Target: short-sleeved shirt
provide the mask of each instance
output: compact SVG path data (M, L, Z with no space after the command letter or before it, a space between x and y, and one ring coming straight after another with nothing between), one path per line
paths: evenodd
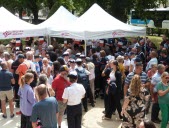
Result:
M22 86L24 87L20 87L18 93L18 94L20 97L20 109L22 113L26 116L31 116L32 112L33 105L36 103L35 95L31 86L27 84L26 84L24 85Z
M11 84L11 79L13 79L13 74L7 70L3 70L3 68L0 72L0 91L7 91L12 89Z
M74 83L69 86L70 87L65 88L64 92L62 96L63 99L67 99L68 100L67 105L74 106L72 105L77 105L81 103L81 100L86 92L82 84Z
M136 73L132 72L128 74L125 80L125 83L126 85L130 85L130 83L132 79L135 74ZM147 74L146 73L142 71L141 75L140 73L141 83L144 84L145 84L148 78Z
M160 75L157 71L152 77L151 84L156 85L161 81L161 73Z
M158 103L161 104L169 104L169 92L167 93L163 96L159 96L158 94ZM164 91L168 89L169 87L169 85L166 86L162 84L164 83L160 82L158 83L156 89L157 87L157 91L161 90Z
M52 87L55 92L56 96L56 98L58 101L62 101L63 100L62 97L63 93L65 88L68 87L71 83L67 80L60 76L60 74L58 74L57 77L56 76L52 83Z
M26 72L30 67L30 63L27 61L25 61L19 65L17 69L19 76L19 81L18 83L20 86L21 82L21 77L26 74Z
M58 105L57 100L53 97L49 97L45 99L40 101L33 106L33 109L31 119L30 117L31 122L36 122L38 118L40 120L42 124L41 128L57 128L57 124L56 113L58 113Z

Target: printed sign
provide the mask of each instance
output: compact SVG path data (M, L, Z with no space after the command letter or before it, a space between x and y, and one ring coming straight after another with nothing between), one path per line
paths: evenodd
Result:
M124 32L113 32L112 35L114 37L123 37L125 35Z
M13 35L14 36L18 35L22 35L23 33L23 31L21 30L17 31L7 31L3 33L4 37L7 37Z

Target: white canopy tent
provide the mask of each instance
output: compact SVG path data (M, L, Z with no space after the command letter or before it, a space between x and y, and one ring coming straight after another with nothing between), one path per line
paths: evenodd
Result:
M68 38L83 39L87 40L88 39L92 39L111 38L122 37L141 36L145 36L146 34L146 28L144 27L139 27L128 25L118 20L109 14L96 4L95 4L87 11L73 23L73 24L66 28L62 28L61 30L57 30L53 28L50 31L50 36L52 36L64 38Z
M54 28L56 30L60 30L64 28L68 28L66 27L68 26L74 22L76 21L77 17L75 16L71 13L65 8L62 6L60 6L58 10L49 18L45 21L38 25L38 26L47 28L48 32L49 30L49 28Z
M44 36L45 34L46 29L26 22L20 19L11 13L3 7L1 7L0 10L0 19L1 17L0 24L0 39L17 38L31 37L40 36Z

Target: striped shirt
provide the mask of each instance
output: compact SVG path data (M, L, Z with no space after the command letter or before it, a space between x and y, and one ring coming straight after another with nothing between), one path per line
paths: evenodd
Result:
M132 72L128 74L125 80L125 85L130 85L130 83L132 79L135 74L136 73ZM145 84L148 78L148 77L146 73L142 71L141 75L140 73L141 83L144 84Z

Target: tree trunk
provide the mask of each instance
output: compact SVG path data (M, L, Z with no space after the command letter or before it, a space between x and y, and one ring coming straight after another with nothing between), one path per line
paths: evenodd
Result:
M19 11L19 18L22 19L22 16L23 8L20 8Z
M39 23L38 18L38 9L34 9L33 11L32 9L33 17L34 15L33 24L38 24Z

